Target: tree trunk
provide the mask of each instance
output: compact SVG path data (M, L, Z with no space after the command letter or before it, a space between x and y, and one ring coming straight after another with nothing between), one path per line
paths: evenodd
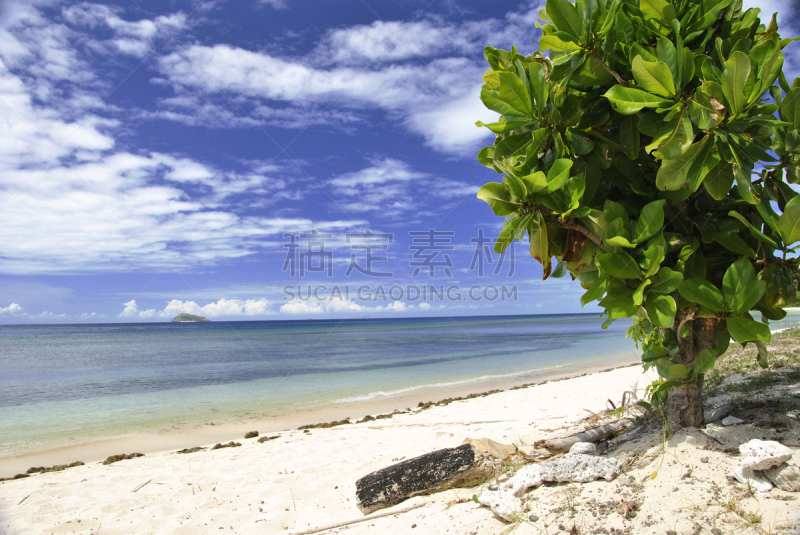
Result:
M672 360L676 363L684 364L690 371L695 364L697 357L702 350L712 347L714 331L719 322L718 318L694 318L678 311L673 328L678 340L680 350ZM703 408L701 395L704 378L703 374L699 374L694 383L672 388L669 392L667 406L667 417L669 428L673 433L685 427L698 427L704 424ZM681 339L680 332L682 327L686 329L686 336Z

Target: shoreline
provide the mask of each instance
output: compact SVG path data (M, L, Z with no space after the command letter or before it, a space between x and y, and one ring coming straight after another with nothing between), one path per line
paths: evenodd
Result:
M361 477L390 465L440 449L457 447L468 439L487 438L527 450L542 438L569 434L574 427L603 418L607 398L617 401L635 385L640 396L651 379L637 364L571 378L541 380L545 383L396 415L391 418L320 429L284 431L275 440L235 439L241 446L179 454L174 451L151 454L105 465L94 461L58 472L37 473L19 480L0 482L0 530L12 533L174 533L178 535L219 532L250 533L286 533L298 535L316 527L365 518L357 506L356 483ZM471 498L480 488L455 488L448 491L410 499L401 506L425 505L411 513L356 524L345 531L354 535L377 533L417 534L425 532L491 535L509 528Z
M13 476L35 466L52 466L80 461L90 463L103 460L108 456L134 452L148 454L168 452L181 449L239 440L248 432L255 430L262 434L287 433L302 427L317 427L321 424L349 419L352 424L365 417L382 415L385 420L399 413L415 412L443 404L496 394L641 365L639 360L624 363L626 359L621 358L618 365L580 365L538 374L529 371L507 377L479 380L444 386L425 386L396 394L372 397L362 400L328 402L320 406L312 406L275 414L246 414L226 418L220 421L194 422L94 439L16 454L0 456L0 478Z

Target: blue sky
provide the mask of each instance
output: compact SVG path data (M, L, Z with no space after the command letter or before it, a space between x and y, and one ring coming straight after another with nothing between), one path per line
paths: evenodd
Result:
M474 154L493 138L473 123L494 118L479 100L484 45L533 51L540 35L534 24L541 3L494 1L265 0L78 2L0 1L0 323L168 320L181 311L237 320L575 312L582 289L568 279L541 281L541 269L518 244L513 276L486 263L483 277L471 266L480 229L495 237L503 222L474 196L479 186L497 177L478 163ZM309 233L312 229L331 235L322 240L331 260L331 274L283 271L288 251L308 253L310 240L298 236L299 249L287 248L287 232ZM374 292L378 285L462 287L461 298L430 301L382 298ZM285 285L327 286L317 294L330 297L333 286L350 287L350 299L285 301ZM468 300L467 289L473 285L518 286L517 300ZM452 231L440 239L453 249L415 251L410 231ZM379 278L348 270L352 254L363 269L367 250L353 244L385 245L373 251L373 271L393 274ZM790 21L791 11L778 1L758 4ZM443 265L414 274L414 264L427 256ZM393 238L356 238L367 229ZM371 287L365 300L354 294L363 284Z

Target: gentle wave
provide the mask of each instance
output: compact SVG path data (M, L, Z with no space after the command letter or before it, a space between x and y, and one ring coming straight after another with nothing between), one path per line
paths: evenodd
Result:
M575 363L567 364L534 369L522 372L515 372L506 374L488 375L457 381L433 383L419 385L388 391L378 391L363 395L337 399L332 403L348 403L372 400L379 397L388 397L428 388L438 388L454 386L494 379L499 379L518 376L522 376L540 372L565 368Z

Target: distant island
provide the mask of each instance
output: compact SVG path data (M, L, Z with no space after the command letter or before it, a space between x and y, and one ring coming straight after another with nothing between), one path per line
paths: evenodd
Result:
M210 320L204 317L185 313L181 313L172 319L171 322L208 322L212 320Z

